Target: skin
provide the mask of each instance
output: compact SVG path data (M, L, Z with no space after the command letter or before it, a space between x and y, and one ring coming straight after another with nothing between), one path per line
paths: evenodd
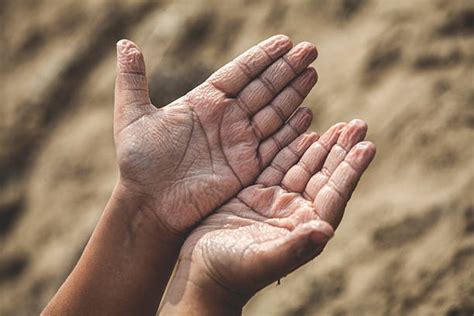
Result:
M316 70L307 67L317 56L316 48L311 44L304 42L294 47L288 37L281 35L266 40L243 54L216 72L205 82L181 98L162 108L157 108L151 104L148 95L143 58L136 45L128 41L118 42L118 58L119 70L116 87L115 128L115 139L122 183L130 190L143 196L149 209L170 233L179 237L187 234L191 228L246 186L252 184L263 169L280 150L308 128L312 117L309 108L300 108L294 113L316 82Z
M316 141L317 135L309 133L301 136L276 156L271 165L262 172L255 184L244 189L234 198L220 208L193 231L181 249L180 260L161 309L161 315L223 315L239 315L246 302L259 290L289 273L320 254L341 220L346 205L359 179L375 155L375 147L372 143L363 141L367 128L366 123L355 119L348 124L340 123L333 126Z
M316 48L312 44L304 42L293 47L289 38L279 34L260 43L220 69L202 84L181 98L162 108L152 105L149 98L143 55L134 43L124 40L117 42L117 61L118 69L115 92L114 133L120 175L113 193L97 226L77 265L42 314L153 314L157 308L184 239L194 227L245 188L253 184L262 171L267 167L278 152L306 130L311 122L311 110L298 107L317 81L316 70L307 67L317 56Z

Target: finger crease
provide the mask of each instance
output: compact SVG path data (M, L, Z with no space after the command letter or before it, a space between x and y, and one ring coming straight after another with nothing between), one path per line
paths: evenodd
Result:
M280 184L281 188L282 188L288 192L294 192L291 190L282 183Z
M286 121L286 120L284 115L280 108L279 108L272 103L270 103L269 106L276 114L280 119L282 124L283 123Z
M254 120L252 117L251 124L252 128L253 128L256 135L258 139L264 139L265 137L264 133L261 130L258 125Z
M271 167L278 172L282 173L283 175L286 171L286 170L278 164L274 162L271 162L273 163L269 166Z
M244 100L240 97L236 100L238 100L239 107L246 113L249 118L250 116L251 118L252 114L250 110L250 109Z
M299 158L300 156L300 154L292 148L289 146L287 147L290 152L296 157L294 158Z
M272 83L269 79L263 76L260 76L258 79L263 85L271 94L271 95L275 95L277 91L273 84Z
M272 62L274 59L267 51L265 48L259 45L256 46L266 55L269 60L269 62Z
M317 141L317 145L318 143L322 149L325 150L326 154L328 154L330 150L330 148L328 148L326 144L320 141Z
M299 161L298 164L307 174L311 176L312 174L312 173L306 164L307 163L302 162L304 161Z
M274 142L276 146L278 151L281 151L283 147L282 146L280 142L273 136L271 136L271 138Z
M301 134L300 133L296 128L291 125L291 122L290 122L287 124L292 131L297 135Z
M298 73L294 67L295 66L291 65L292 64L288 61L287 56L283 56L281 57L283 61L287 64L292 71L295 76L298 74Z
M347 154L350 148L348 149L347 149L343 146L340 144L338 143L334 146L337 147L338 147L342 149Z
M148 112L144 113L135 118L117 132L117 135L121 134L122 132L144 117L150 114L151 113ZM144 103L140 103L138 104L142 106L146 104Z
M252 79L252 72L248 65L244 63L239 59L238 58L234 60L234 62L237 66L248 79Z
M329 177L331 174L330 170L326 167L323 167L320 172L322 175L328 178L329 178Z
M326 185L339 196L342 200L345 200L346 198L344 194L342 193L334 182L333 180L329 179Z
M294 90L295 93L303 100L305 99L305 95L298 90L293 84L290 84L289 87Z
M345 163L356 173L360 172L347 160L344 160L343 163Z
M241 198L238 196L234 197L240 202L246 206L246 207L252 211L256 212L257 214L261 214L259 213L252 207Z
M312 200L313 198L309 193L308 194L306 189L305 189L302 194L303 198L307 199L308 200Z

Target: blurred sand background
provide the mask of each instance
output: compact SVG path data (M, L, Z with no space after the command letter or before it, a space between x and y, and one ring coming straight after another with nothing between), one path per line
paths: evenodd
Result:
M277 33L288 34L295 42L307 40L317 44L320 56L315 64L321 79L305 103L314 110L313 130L321 132L335 122L359 117L369 123L368 138L377 144L378 155L347 208L345 218L334 239L319 258L282 280L281 286L271 285L254 298L244 310L247 315L473 315L474 305L474 1L385 0L209 1L199 0L170 2L68 0L30 1L2 0L0 4L1 67L0 142L0 315L32 315L40 311L74 266L112 190L117 173L112 135L113 88L115 69L115 41L124 37L134 40L143 48L150 80L153 104L163 105L187 92L221 65L258 41Z

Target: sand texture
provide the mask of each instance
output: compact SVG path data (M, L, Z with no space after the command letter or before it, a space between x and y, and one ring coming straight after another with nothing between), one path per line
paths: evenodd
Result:
M322 132L334 122L362 118L369 124L368 138L378 145L377 157L347 207L345 218L334 239L319 258L282 280L281 285L271 285L254 298L244 310L247 315L473 315L474 305L474 1L413 0L223 1L161 1L157 2L72 0L24 1L0 1L0 315L32 315L39 312L73 268L112 190L117 174L112 134L113 89L115 70L115 42L124 37L135 40L144 50L154 105L164 105L188 91L221 65L254 43L276 33L288 34L296 42L306 40L317 44L320 56L315 64L320 80L305 102L314 112L313 130Z

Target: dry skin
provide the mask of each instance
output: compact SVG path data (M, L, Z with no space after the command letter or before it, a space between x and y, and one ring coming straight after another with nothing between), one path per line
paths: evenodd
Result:
M251 45L272 34L285 33L296 41L309 40L318 46L319 58L316 64L320 81L305 103L313 109L315 118L312 129L321 132L335 122L357 117L366 120L369 126L368 138L378 145L377 157L355 194L335 238L319 258L281 281L281 286L270 286L249 303L245 311L247 315L400 315L472 315L474 308L474 154L472 143L474 136L474 6L471 1L355 1L349 0L283 1L187 1L153 4L134 1L111 5L101 1L1 1L0 6L2 46L0 72L2 104L0 108L0 315L29 315L40 310L60 285L77 260L112 189L117 174L112 137L112 101L115 66L115 41L128 36L143 47L150 77L153 104L165 104L180 96L205 78L215 69Z

